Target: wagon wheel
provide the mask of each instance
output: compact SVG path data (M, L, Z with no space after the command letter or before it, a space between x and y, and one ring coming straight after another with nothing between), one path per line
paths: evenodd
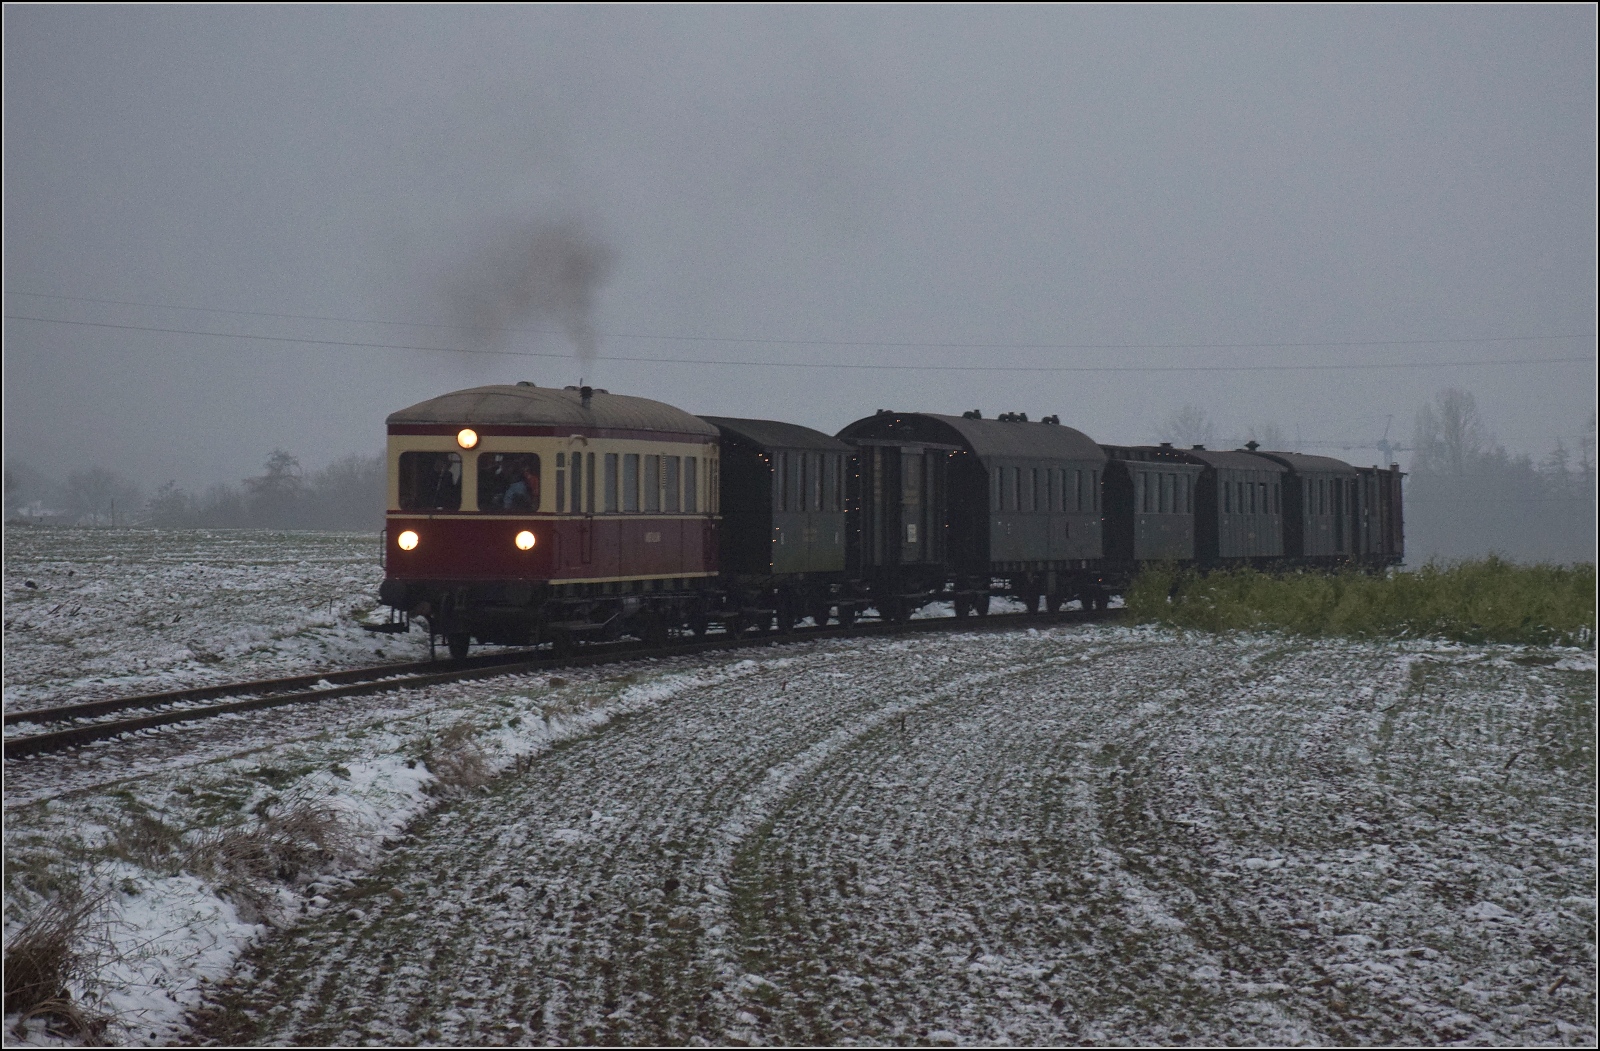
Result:
M989 615L990 609L991 597L988 592L985 592L975 597L974 606L975 610L978 616L985 617Z
M1059 612L1064 603L1064 599L1061 594L1052 592L1048 594L1046 599L1048 611L1053 614Z
M739 636L744 632L747 626L743 617L741 614L734 614L725 618L724 622L726 633L731 636Z
M852 626L855 620L855 609L853 605L840 604L837 611L838 621L841 627L848 627Z
M697 611L689 615L688 622L689 631L696 637L703 637L707 632L710 620L704 611Z
M466 633L452 633L447 638L448 651L452 659L460 660L467 656L470 648L470 635Z
M972 610L970 597L957 593L954 597L952 603L954 616L957 618L963 618L969 616Z
M797 619L794 610L794 603L792 599L786 596L780 596L776 604L775 617L775 630L781 634L786 634L792 631Z
M661 614L652 614L645 619L642 625L642 639L650 646L659 648L667 645L669 641L669 625L665 616Z
M574 639L570 632L564 629L557 629L552 636L552 654L559 659L566 659L572 657L574 650Z
M831 606L824 601L819 601L811 606L810 616L817 627L824 627L828 622Z
M1035 593L1027 596L1026 602L1029 613L1038 614L1044 606L1044 595Z

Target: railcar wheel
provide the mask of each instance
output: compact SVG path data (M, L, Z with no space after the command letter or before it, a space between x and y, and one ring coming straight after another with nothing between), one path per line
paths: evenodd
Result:
M1050 613L1054 614L1059 612L1064 602L1063 596L1058 593L1051 593L1047 595L1046 602L1047 608Z
M728 635L737 637L745 631L746 624L742 616L737 614L724 619L725 630Z
M990 594L986 592L976 596L974 603L974 609L978 616L983 617L988 616L990 612L991 598Z
M690 615L688 622L689 631L696 637L702 637L708 632L709 619L705 613L697 612Z
M972 611L971 606L971 602L968 597L957 594L953 600L953 608L954 616L958 618L963 618L969 616Z
M820 603L812 607L810 615L815 625L820 628L827 625L830 613L831 606L825 603Z
M852 626L855 620L856 611L853 605L842 604L838 608L837 615L840 626L847 628Z
M448 651L451 658L459 660L464 658L468 655L470 647L470 635L466 633L452 633L447 638Z

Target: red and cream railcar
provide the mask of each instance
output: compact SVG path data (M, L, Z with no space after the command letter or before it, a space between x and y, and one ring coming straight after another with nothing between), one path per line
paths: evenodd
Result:
M453 655L464 655L471 642L517 644L625 631L664 636L667 625L703 619L718 572L719 431L701 419L663 403L586 388L545 389L524 383L478 387L430 399L388 416L388 505L382 601L409 616L425 618L431 633L446 637Z

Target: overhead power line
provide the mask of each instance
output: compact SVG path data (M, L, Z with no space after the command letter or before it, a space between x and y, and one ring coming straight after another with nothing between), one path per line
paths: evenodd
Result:
M1063 372L1106 373L1320 371L1379 369L1386 370L1455 367L1573 363L1593 363L1593 357L1572 357L1434 362L1401 362L1345 364L1214 366L1108 366L1052 365L1028 366L839 363L671 358L604 355L602 360L652 364L677 364L775 368L911 371L1056 373ZM307 339L55 319L6 314L5 319L61 325L306 345L419 351L571 360L572 354L544 352Z
M778 337L737 337L609 332L598 332L598 338L687 342L856 347L953 349L1154 350L1341 348L1535 342L1596 338L1594 333L1514 336L1414 339L1265 342L1096 343L1058 343L842 340ZM58 300L244 316L433 329L460 331L462 325L196 307L121 300L9 291L4 294ZM505 329L504 332L556 336L564 333L539 329Z

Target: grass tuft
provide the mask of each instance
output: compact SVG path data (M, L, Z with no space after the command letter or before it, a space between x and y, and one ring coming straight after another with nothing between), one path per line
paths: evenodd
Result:
M47 902L17 930L4 949L4 1010L7 1015L21 1014L20 1027L32 1019L43 1018L49 1031L79 1039L87 1044L100 1044L108 1019L72 1000L71 986L85 987L94 979L111 950L105 914L108 893L87 894L75 889L62 892Z
M1295 573L1274 575L1243 569L1202 574L1168 565L1148 567L1136 580L1126 597L1127 614L1136 621L1207 630L1274 629L1309 635L1342 635L1376 637L1437 637L1465 643L1594 646L1596 622L1596 569L1591 562L1571 566L1520 565L1494 557L1442 565L1431 563L1414 572L1394 572L1388 575Z
M263 910L271 896L271 884L290 884L304 874L313 873L352 855L357 839L338 810L309 796L279 801L254 824L214 831L193 846L184 866L192 872L212 877L234 898Z
M458 794L471 792L487 784L494 776L487 756L475 740L477 728L469 722L461 721L440 732L436 741L429 746L423 758L429 771L434 774L438 788L447 794Z

